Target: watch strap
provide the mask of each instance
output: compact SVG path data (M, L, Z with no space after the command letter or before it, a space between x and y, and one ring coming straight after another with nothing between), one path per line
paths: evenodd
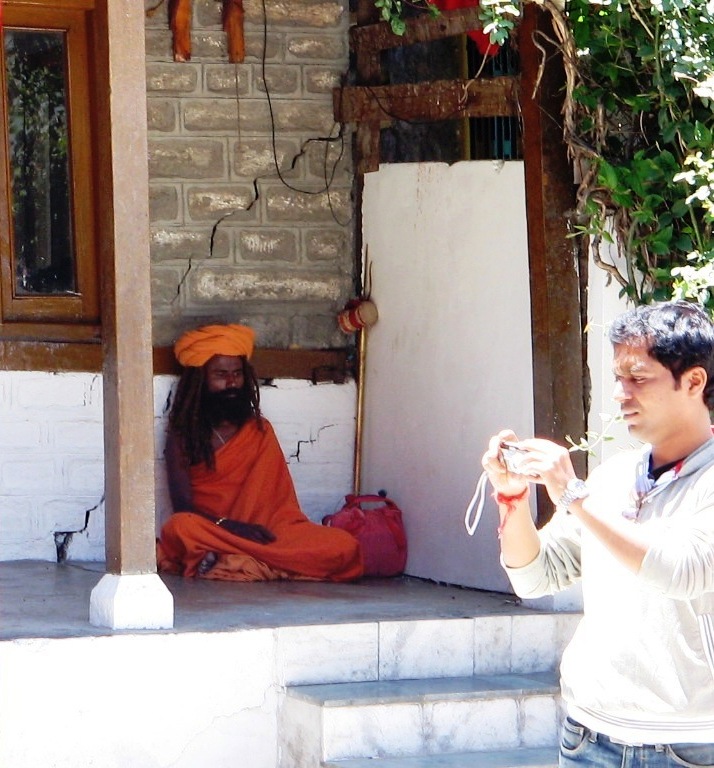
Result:
M557 503L557 507L567 510L576 500L580 500L586 498L590 492L585 482L578 478L572 478L567 484L563 494Z

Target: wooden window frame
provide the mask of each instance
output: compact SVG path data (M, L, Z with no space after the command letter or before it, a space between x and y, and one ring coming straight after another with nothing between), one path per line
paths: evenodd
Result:
M98 168L95 159L100 156L97 145L98 131L93 60L97 50L94 5L94 0L65 0L60 4L46 0L3 0L3 28L64 31L67 60L68 123L70 134L69 168L72 201L71 209L77 285L77 296L16 296L13 258L10 170L7 123L7 88L4 64L0 68L0 201L0 296L0 342L3 353L2 367L22 369L31 364L35 368L56 370L61 349L53 348L41 363L46 346L100 341L100 279L98 237ZM75 363L81 352L66 350ZM4 39L0 39L0 54L4 55ZM40 346L33 351L32 344Z

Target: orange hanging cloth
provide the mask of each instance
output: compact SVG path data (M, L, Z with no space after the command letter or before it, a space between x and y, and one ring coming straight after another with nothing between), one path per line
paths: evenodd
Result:
M189 61L191 58L191 19L192 13L191 0L169 0L168 10L170 27L173 35L173 53L174 61L181 62Z
M233 63L240 63L244 61L245 57L244 22L244 15L243 0L223 0L223 28L227 35L228 53L229 61Z

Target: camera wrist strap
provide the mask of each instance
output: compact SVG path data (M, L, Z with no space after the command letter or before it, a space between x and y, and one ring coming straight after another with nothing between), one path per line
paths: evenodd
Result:
M464 519L464 523L467 531L470 536L474 535L480 521L483 511L485 503L485 488L489 478L484 470L478 480L475 492L467 508Z

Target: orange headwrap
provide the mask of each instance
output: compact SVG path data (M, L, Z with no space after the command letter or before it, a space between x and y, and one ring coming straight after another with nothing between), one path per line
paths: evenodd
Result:
M234 324L225 325L211 325L187 332L181 336L175 344L174 349L177 360L182 366L199 367L203 365L215 355L243 356L250 358L253 352L255 334L253 330L246 326Z

